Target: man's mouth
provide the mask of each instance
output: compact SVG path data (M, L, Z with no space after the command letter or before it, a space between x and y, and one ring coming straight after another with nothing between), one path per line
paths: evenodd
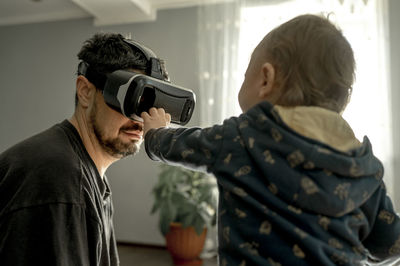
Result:
M124 134L133 139L141 140L140 139L142 138L143 132L141 131L134 130L136 131L128 130L121 130Z
M140 123L134 122L128 126L121 128L121 132L128 136L128 137L139 140L142 139L143 133L143 125Z

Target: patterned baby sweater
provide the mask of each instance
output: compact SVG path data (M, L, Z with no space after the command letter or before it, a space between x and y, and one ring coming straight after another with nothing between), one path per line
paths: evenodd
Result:
M347 123L339 114L317 107L304 107L286 108L263 102L238 117L229 118L222 124L207 128L163 128L150 130L145 137L145 149L151 159L211 173L216 177L219 190L218 225L219 259L221 265L365 265L368 260L381 261L396 260L400 255L400 221L387 194L383 180L383 165L373 154L370 142L366 136L361 144Z

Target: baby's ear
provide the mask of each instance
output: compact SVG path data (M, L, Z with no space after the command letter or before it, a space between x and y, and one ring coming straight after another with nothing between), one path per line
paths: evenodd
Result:
M273 90L275 82L275 69L273 65L271 63L267 62L262 65L262 70L263 83L261 87L259 92L259 96L262 98L265 98L271 94Z

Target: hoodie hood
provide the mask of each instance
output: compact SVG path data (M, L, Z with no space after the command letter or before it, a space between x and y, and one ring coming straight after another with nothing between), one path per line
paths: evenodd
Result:
M333 111L318 107L310 107L304 106L292 107L274 106L274 111L276 111L282 120L287 126L303 136L316 140L329 146L337 150L345 153L351 150L361 147L361 142L356 138L352 129L346 121L345 121L341 115Z
M379 187L382 183L383 167L381 163L373 154L371 144L367 137L364 137L363 142L358 141L351 128L340 114L323 108L302 106L289 108L280 106L274 106L266 101L255 106L242 116L252 124L251 128L239 124L239 130L244 140L256 136L269 135L273 138L257 138L257 144L251 141L245 141L246 148L253 159L271 182L270 188L289 204L310 212L316 212L324 215L337 217L351 212L362 205ZM269 163L274 163L277 159L287 168L272 174L265 165L269 157ZM271 154L279 154L279 157L272 159Z

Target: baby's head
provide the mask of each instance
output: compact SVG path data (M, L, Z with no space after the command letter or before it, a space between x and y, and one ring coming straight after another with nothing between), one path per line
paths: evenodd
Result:
M341 32L327 19L314 15L301 15L281 25L268 33L255 49L252 55L239 96L239 102L244 112L260 101L267 100L273 104L285 106L319 106L339 113L343 111L349 100L355 75L355 62L352 48Z

